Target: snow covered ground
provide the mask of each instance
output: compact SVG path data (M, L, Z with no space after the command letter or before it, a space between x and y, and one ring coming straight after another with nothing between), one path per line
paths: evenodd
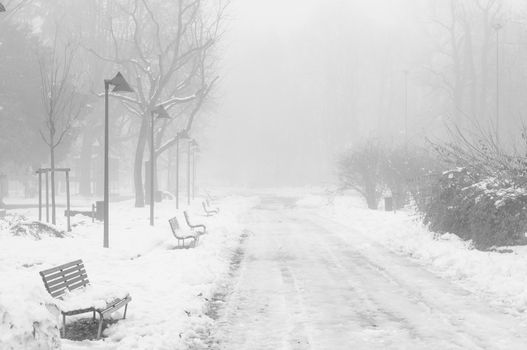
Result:
M408 212L391 213L367 210L357 197L336 197L332 206L326 197L320 194L297 198L266 195L262 197L262 204L245 218L252 233L246 244L246 249L237 280L208 342L218 349L489 349L527 349L527 319L523 313L522 300L527 272L523 250L515 247L513 254L477 252L451 235L438 236L429 232Z
M429 231L421 222L420 218L409 209L396 213L366 210L358 197L336 197L334 205L322 207L322 215L333 219L345 225L352 226L358 233L400 255L405 256L444 277L475 293L484 296L493 304L509 307L509 311L521 315L527 308L527 247L508 247L486 252L472 249L470 242L463 241L453 234L445 234L441 235ZM315 198L323 199L312 195L311 200Z
M102 223L91 223L91 218L76 216L72 221L74 230L64 238L48 237L44 235L38 239L33 236L13 236L9 229L19 217L9 216L0 223L0 349L46 349L50 348L75 349L178 349L194 337L194 330L204 326L210 321L204 315L206 301L222 281L229 268L231 256L238 246L244 228L239 222L248 209L258 202L257 197L225 197L216 204L221 207L221 213L213 217L204 217L199 201L189 210L194 223L203 223L207 226L209 233L201 237L197 249L173 249L177 244L166 221L176 213L174 201L166 201L156 206L156 227L150 227L148 221L148 208L133 208L133 202L112 203L110 229L110 249L102 249ZM89 341L77 342L59 339L58 332L60 303L48 295L37 272L80 258L84 261L92 287L97 289L101 295L106 291L118 289L128 291L133 299L129 305L127 319L113 324L105 331L106 339L102 341ZM35 209L10 211L33 218L37 217ZM56 227L64 228L64 220L59 214L60 220ZM119 318L121 311L117 311L115 318Z
M167 201L156 207L156 228L148 226L148 208L134 209L129 201L112 205L110 249L102 249L102 226L88 218L77 217L73 220L74 230L64 238L48 237L43 232L39 241L33 235L13 237L8 228L13 224L13 216L0 223L0 349L33 349L58 348L75 350L90 349L329 349L526 349L527 342L527 247L515 247L499 252L483 252L475 250L452 234L438 235L428 231L410 210L393 213L367 210L359 198L352 196L328 197L323 189L305 189L259 191L239 190L219 202L221 214L212 218L203 217L197 203L191 210L193 218L206 224L210 233L202 237L197 249L177 250L166 221L175 213L173 202ZM111 325L105 332L106 340L75 342L58 338L58 303L47 294L37 272L78 258L84 259L93 288L104 291L126 290L132 297L127 319ZM222 292L213 320L206 315L211 299L217 300L218 289ZM241 262L236 273L232 274L232 258L240 253ZM240 239L247 229L250 233L241 252ZM20 210L16 212L35 217L34 209Z

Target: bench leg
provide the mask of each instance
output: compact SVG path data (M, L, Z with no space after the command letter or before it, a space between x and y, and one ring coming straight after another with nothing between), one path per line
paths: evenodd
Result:
M63 315L62 332L62 337L65 338L66 336L66 316L64 313Z
M123 319L126 319L127 310L128 304L126 304L125 307L124 312Z
M95 321L96 317L96 312L94 309L93 314L93 321Z
M101 338L103 322L104 320L103 314L101 312L100 317L100 319L98 328L97 339L100 339Z

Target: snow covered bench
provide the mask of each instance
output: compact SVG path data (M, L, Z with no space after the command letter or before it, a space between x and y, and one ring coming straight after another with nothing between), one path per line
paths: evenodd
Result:
M97 313L100 317L98 328L97 339L101 337L102 329L104 318L120 308L125 307L124 312L123 319L126 318L127 306L131 299L130 295L126 292L118 291L99 290L95 289L90 285L86 271L82 260L77 260L53 268L42 271L40 273L46 289L50 293L52 297L59 299L58 305L63 316L62 337L66 337L66 316L69 316L92 312L94 321Z
M218 209L214 209L210 208L207 202L203 201L202 204L202 206L206 215L207 216L211 216L217 214L218 214L219 210Z
M174 236L177 239L178 247L188 248L185 244L185 240L191 240L189 247L194 247L197 245L199 238L199 234L191 231L183 232L179 223L177 217L173 217L169 222L172 232Z
M184 211L184 216L186 223L190 229L194 231L199 234L205 234L207 231L206 226L202 224L199 224L195 225L191 224L187 211Z

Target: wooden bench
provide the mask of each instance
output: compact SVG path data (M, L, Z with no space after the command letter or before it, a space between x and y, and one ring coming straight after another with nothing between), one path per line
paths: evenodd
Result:
M62 299L66 291L71 291L86 287L89 283L88 277L82 260L77 260L53 268L42 271L40 273L46 289L54 298ZM97 337L98 340L101 336L104 317L125 306L123 318L126 319L127 306L132 298L128 295L122 299L118 298L106 304L105 308L96 308L87 304L84 308L73 310L61 311L63 317L62 332L62 337L66 337L66 316L78 315L84 313L93 312L93 317L94 321L97 313L100 315Z
M177 240L178 248L182 247L183 248L195 247L197 244L199 239L199 235L197 235L193 232L183 232L179 223L177 217L173 217L169 222L172 232L174 236ZM190 245L187 246L185 243L186 239L190 241Z
M206 203L204 200L202 203L202 206L206 215L206 216L210 216L218 214L218 210L216 209L212 209L208 208Z
M206 226L202 224L193 225L190 221L187 211L184 211L184 215L186 223L189 227L192 230L199 234L205 234L207 231Z

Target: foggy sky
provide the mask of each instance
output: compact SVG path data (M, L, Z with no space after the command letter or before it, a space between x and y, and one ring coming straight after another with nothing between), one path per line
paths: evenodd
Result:
M360 106L353 100L360 90L377 89L376 72L384 63L369 64L369 60L384 60L386 55L400 56L401 61L406 60L400 52L390 51L390 44L396 44L404 50L403 41L413 39L413 27L409 20L410 16L400 1L377 0L373 1L273 0L237 0L231 4L231 18L222 51L221 73L222 81L216 96L217 105L206 134L208 140L203 159L206 163L206 172L222 183L254 185L300 185L310 183L321 183L332 179L335 158L341 151L381 122L375 109L378 101L363 99ZM392 104L399 115L403 107L399 101ZM404 66L387 68L401 71ZM372 98L378 98L377 94L372 94Z

